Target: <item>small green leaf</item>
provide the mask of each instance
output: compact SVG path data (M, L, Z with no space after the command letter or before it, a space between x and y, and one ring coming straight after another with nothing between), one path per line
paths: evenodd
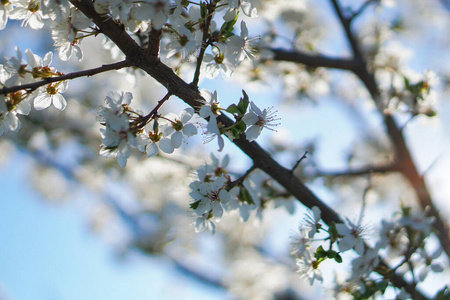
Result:
M246 113L249 103L249 98L245 91L243 90L242 89L243 94L243 98L240 99L238 106L239 111L243 114L242 115Z
M240 189L239 194L239 199L244 202L250 205L254 205L255 203L251 195L247 189L243 185Z
M247 127L245 123L242 120L238 122L234 125L234 128L236 128L240 134L244 132L245 132L245 131Z
M193 210L197 209L201 201L202 200L199 200L195 202L189 204L190 208L195 209Z
M450 300L450 290L448 286L446 286L440 290L436 295L434 299L439 300Z
M405 76L403 76L405 87L407 90L410 90L410 85L411 87L409 79Z
M314 255L318 260L321 259L328 257L328 255L327 251L324 250L322 246L319 246L316 251Z
M328 254L328 258L333 259L339 254L337 252L333 250L330 250L326 253Z
M336 242L339 236L338 231L337 231L335 222L332 222L331 226L329 226L328 232L330 236L330 238L332 243Z
M235 25L238 19L239 13L239 11L236 15L236 17L232 20L228 22L226 22L221 26L220 33L221 35L225 35L227 37L231 36L234 29L234 25Z
M238 114L238 115L240 114L240 110L239 110L238 106L237 106L234 104L233 104L229 106L226 111L233 114Z
M343 261L341 256L339 255L341 254L337 254L334 259L337 263L342 263Z

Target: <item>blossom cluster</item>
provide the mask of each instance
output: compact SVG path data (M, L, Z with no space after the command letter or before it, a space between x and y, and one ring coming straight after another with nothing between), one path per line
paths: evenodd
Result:
M21 90L4 95L0 95L0 135L9 132L14 132L20 129L20 121L17 115L27 115L31 112L31 103L36 110L42 110L47 108L52 105L59 110L64 110L67 104L66 99L61 95L66 91L68 83L64 81L46 84L36 89ZM29 48L25 52L27 60L25 63L22 52L19 48L16 48L16 57L7 58L5 64L0 66L0 86L5 87L20 86L63 74L50 67L52 59L52 52L48 52L43 59L34 53Z
M250 0L243 1L229 0L203 2L197 3L180 0L152 0L138 1L96 0L93 7L99 15L107 16L122 24L129 32L147 35L152 28L163 32L167 57L179 55L183 60L198 52L204 43L203 38L203 30L207 29L209 34L215 38L210 39L207 46L211 46L210 51L203 60L208 63L204 67L208 76L215 77L221 72L228 74L246 58L253 58L258 48L258 37L249 38L248 31L245 21L241 21L241 28L239 36L234 33L234 26L238 19L240 12L249 17L253 18L257 17L257 12ZM52 36L60 58L67 61L73 54L81 61L83 54L79 45L82 39L99 33L92 25L92 21L73 6L69 1L41 0L11 0L0 2L0 30L5 27L9 19L22 20L22 26L28 26L33 29L40 29L47 25L51 28ZM222 15L221 21L216 20L215 14ZM209 26L204 26L209 17ZM217 22L223 23L220 27Z
M383 293L386 287L384 279L370 276L375 271L384 274L378 267L382 253L387 257L395 257L394 253L408 253L406 258L397 268L405 266L405 270L413 273L413 278L418 278L416 283L424 281L429 272L443 272L443 267L436 260L443 250L439 247L430 253L427 246L426 239L431 233L433 229L432 225L434 220L425 214L415 213L409 208L402 208L402 212L397 214L393 221L382 221L379 239L372 248L367 245L364 237L366 230L360 222L356 224L347 219L346 223L339 223L327 228L321 222L321 210L314 206L299 228L299 234L293 237L292 249L291 253L296 259L299 273L301 277L309 279L311 285L316 281L323 281L323 276L319 266L324 260L331 259L338 263L343 263L342 253L353 249L358 256L352 260L352 274L345 283L339 282L334 292L341 293L350 293L353 297L364 298L370 297L379 292ZM320 245L313 250L313 244L324 242L329 245L329 249L325 251L325 246ZM407 293L403 290L397 292L407 298Z
M229 157L227 154L221 161L216 157L211 154L212 164L203 164L197 171L197 180L194 180L189 186L191 190L190 196L194 199L189 208L193 209L197 217L195 222L196 232L207 230L211 231L214 235L215 231L215 225L214 221L219 222L223 215L224 211L229 211L238 210L242 221L247 221L251 211L257 208L245 184L241 183L233 185L229 174L227 168L229 161Z
M119 165L124 168L131 153L131 148L137 148L141 151L146 153L148 157L156 156L160 150L166 153L171 153L176 149L180 147L185 137L189 137L197 134L197 129L195 125L189 122L194 115L194 111L191 107L182 111L179 116L172 113L165 116L156 116L153 122L153 129L148 131L144 128L147 123L143 122L145 116L138 112L132 110L129 106L133 97L130 92L120 93L112 91L107 96L105 100L105 106L101 107L99 114L99 122L105 126L100 129L102 138L102 147L100 154L106 157L113 157L117 158Z
M121 167L125 167L127 160L131 153L131 148L137 148L151 157L157 156L160 150L168 154L181 147L183 141L198 133L196 125L190 121L194 117L195 111L191 108L184 109L179 115L171 113L164 116L159 115L155 112L143 117L141 112L133 111L130 105L132 98L132 93L120 93L112 91L106 96L105 105L99 110L99 120L102 125L101 132L103 143L100 154L106 157L116 157ZM240 134L245 133L248 140L253 141L259 136L263 128L270 128L276 125L272 122L277 119L266 108L262 111L252 102L250 102L246 94L240 101L238 106L233 105L226 109L221 108L217 98L217 91L211 92L203 88L201 92L203 99L199 99L201 106L198 112L199 116L207 120L207 124L201 124L204 129L205 143L217 138L220 152L224 146L223 133L231 138L238 138ZM233 114L237 121L230 127L226 128L217 119L221 111Z

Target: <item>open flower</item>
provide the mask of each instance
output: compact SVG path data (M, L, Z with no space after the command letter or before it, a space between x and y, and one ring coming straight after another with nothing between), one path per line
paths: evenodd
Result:
M191 108L187 108L181 112L179 116L171 113L163 118L168 121L160 127L163 127L162 131L165 136L170 136L171 141L173 148L177 149L181 146L184 136L190 137L197 134L197 129L195 125L191 123L188 123L194 115L194 110Z
M60 94L66 91L68 84L67 80L61 83L50 84L45 87L42 87L39 89L40 93L34 100L34 108L37 110L42 110L48 108L52 103L54 107L61 111L64 110L67 105L67 100L66 102L65 98Z
M344 252L353 248L359 255L363 255L365 248L364 244L363 235L364 228L359 224L354 224L347 219L348 226L342 223L336 224L336 228L339 234L339 235L343 236L338 243L339 251Z
M296 271L300 274L301 278L309 279L310 284L313 285L314 281L317 280L322 282L323 280L322 274L320 270L318 269L319 265L319 264L316 259L313 259L309 251L305 251L304 253L303 251L303 255L301 258L297 258L296 263L298 267L298 271Z
M276 117L276 112L271 112L272 108L265 109L262 111L255 105L253 101L250 102L250 110L242 119L246 125L250 126L246 132L246 136L247 140L252 141L256 139L260 134L264 128L271 130L275 130L270 127L279 125L278 123L276 124L272 123L280 119Z
M191 191L190 196L196 201L195 210L198 215L202 215L206 213L211 212L215 219L220 219L223 214L223 209L222 204L228 203L230 199L230 194L225 188L226 182L227 180L222 176L211 182L206 182L196 181L190 184Z
M257 51L257 44L260 38L258 37L248 38L248 30L244 21L241 21L241 35L239 36L235 35L228 38L227 43L229 50L233 55L235 59L235 63L237 64L243 61L245 58L252 59L254 58Z

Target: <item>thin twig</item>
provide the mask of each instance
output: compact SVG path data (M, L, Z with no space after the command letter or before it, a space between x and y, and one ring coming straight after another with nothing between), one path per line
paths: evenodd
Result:
M205 24L203 28L203 33L202 42L199 54L197 59L197 63L193 81L191 84L196 87L197 87L199 81L201 64L202 64L205 52L209 44L208 45L207 41L209 38L209 33L208 33L211 22L213 17L212 12L215 8L215 3L208 5L208 9L209 15L206 20Z
M314 175L314 177L350 177L357 176L374 174L379 173L398 172L399 170L398 164L394 163L389 165L383 166L370 166L363 168L362 168L355 170L333 171L334 172L328 171L317 171Z
M150 113L143 117L138 119L137 121L137 125L139 128L143 128L148 122L150 120L155 116L160 108L172 95L171 93L167 93L162 99L158 101L158 103L155 107Z
M305 151L303 155L296 163L291 170L291 172L295 172L293 171L297 168L301 161L307 158L307 155L308 151Z
M6 94L16 92L20 90L27 90L29 93L44 85L50 84L51 83L56 82L78 78L80 77L91 76L108 71L112 70L116 70L131 66L132 64L127 60L123 61L119 62L102 66L97 68L75 72L55 77L47 78L41 81L36 82L17 86L9 87L5 87L0 90L0 94L8 95Z
M256 165L252 165L246 172L245 174L244 174L240 177L234 181L228 184L228 188L231 190L234 186L239 185L241 185L245 179L245 178L249 176L251 172L252 172L256 169L258 169L254 166Z
M355 11L349 19L350 21L351 22L364 12L364 10L368 8L370 5L370 4L374 2L376 0L368 0L356 11Z

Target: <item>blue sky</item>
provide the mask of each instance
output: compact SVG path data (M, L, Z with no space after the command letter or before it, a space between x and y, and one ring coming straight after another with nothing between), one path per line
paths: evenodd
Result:
M175 271L170 262L157 257L145 257L138 253L132 253L121 259L119 255L99 237L88 231L86 220L80 211L71 203L57 205L48 203L39 198L26 182L26 162L28 158L19 153L0 166L0 189L2 193L0 205L0 300L41 300L110 299L226 299L223 291L200 284ZM173 289L173 286L182 286L184 289Z

